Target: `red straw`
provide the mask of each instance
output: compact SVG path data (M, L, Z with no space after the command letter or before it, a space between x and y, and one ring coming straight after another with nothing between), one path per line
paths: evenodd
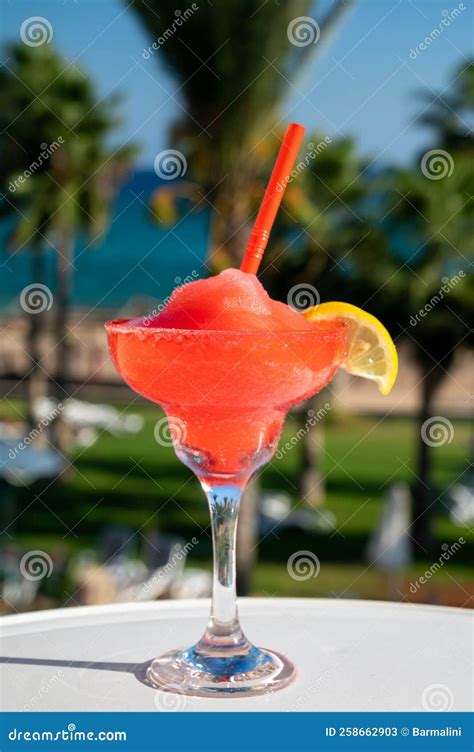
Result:
M262 201L245 253L240 269L244 272L256 274L265 250L273 224L285 190L304 135L304 127L296 123L290 123L288 127Z

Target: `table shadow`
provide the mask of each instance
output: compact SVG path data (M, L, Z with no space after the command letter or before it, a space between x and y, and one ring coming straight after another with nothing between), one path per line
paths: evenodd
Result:
M134 675L139 682L147 686L152 687L146 676L147 670L151 661L135 664L137 663L98 661L89 661L49 659L36 658L0 656L0 664L33 665L37 665L55 667L76 668L120 672L128 673Z

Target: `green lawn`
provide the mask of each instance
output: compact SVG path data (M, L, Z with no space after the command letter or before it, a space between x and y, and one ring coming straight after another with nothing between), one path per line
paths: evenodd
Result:
M150 529L174 533L189 541L195 535L200 541L190 552L190 561L196 566L208 566L211 553L207 509L197 482L188 470L179 463L171 449L158 445L153 436L153 426L162 414L157 408L141 405L132 409L145 415L145 427L138 435L118 438L104 433L93 446L76 452L75 473L54 483L37 483L34 488L16 490L19 517L14 528L15 539L21 546L49 551L66 547L71 551L96 546L105 525L122 522L145 535ZM367 572L364 553L368 538L380 513L380 502L386 486L395 480L413 481L412 468L416 449L413 420L401 418L381 420L375 417L332 416L327 423L325 467L327 478L327 507L337 516L337 530L330 534L311 534L295 530L270 534L259 545L259 562L254 574L254 592L272 595L344 595L348 597L383 597L387 590L383 576L372 568ZM440 545L457 540L461 534L469 542L436 574L435 583L472 592L474 536L468 529L453 526L440 502L437 511L436 529ZM436 486L441 492L462 473L467 463L468 425L462 421L454 421L454 437L452 443L433 449ZM263 488L284 490L292 496L294 504L299 504L296 490L301 447L296 445L282 460L275 460L260 474ZM318 578L296 582L287 574L286 563L291 553L305 549L313 551L322 562ZM405 584L423 572L441 553L440 548L423 562L415 563L404 576ZM285 429L285 441L294 434L294 424L290 418ZM0 417L12 417L11 408L7 406ZM136 538L138 554L142 538L139 534Z

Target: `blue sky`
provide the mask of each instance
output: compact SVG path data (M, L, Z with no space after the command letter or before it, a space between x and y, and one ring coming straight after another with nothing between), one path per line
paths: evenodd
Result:
M446 86L453 67L469 55L472 24L472 5L469 0L460 4L454 0L359 0L333 39L324 45L323 54L312 62L303 77L296 82L285 103L282 115L330 135L355 135L362 151L382 164L388 162L407 162L429 142L430 134L411 124L421 105L419 92L421 88L438 92ZM133 15L120 0L2 0L1 41L18 40L21 23L28 17L39 15L47 18L54 30L54 43L61 53L91 74L96 82L100 96L118 90L126 96L123 105L124 122L117 141L133 140L141 145L140 164L151 168L154 156L169 145L168 128L181 109L174 98L175 83L162 66L159 51L148 60L143 59L141 51L151 43ZM410 52L436 28L445 16L460 5L465 8L422 53L411 59ZM183 11L190 3L176 3Z

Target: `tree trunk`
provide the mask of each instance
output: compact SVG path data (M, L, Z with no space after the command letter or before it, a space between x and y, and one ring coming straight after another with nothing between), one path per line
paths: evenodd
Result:
M27 350L30 358L29 371L26 386L26 392L27 408L26 413L28 426L31 431L37 424L34 411L35 401L47 395L47 381L45 373L39 364L41 359L41 337L43 333L45 317L43 311L35 313L27 313L28 322L27 343ZM33 249L31 253L32 257L32 275L33 283L42 284L44 279L44 258L41 249Z
M56 401L63 404L68 395L67 388L71 372L70 365L70 344L68 340L68 330L73 277L72 257L73 253L73 242L71 234L68 229L61 229L58 233L58 243L56 253L56 287L54 299L54 309L55 313L54 326L54 331L56 359L54 394ZM53 443L60 452L65 453L70 445L70 430L64 422L60 414L55 420L52 426L53 430Z
M325 499L325 485L322 470L322 466L324 451L324 424L317 416L320 405L319 395L315 395L306 404L307 409L300 414L298 424L305 432L302 439L302 464L299 483L299 492L303 501L313 507L320 506Z
M421 403L417 423L417 442L418 446L417 469L417 477L414 488L412 535L416 552L423 554L432 550L434 542L433 527L433 520L435 511L433 502L434 498L431 476L432 468L432 448L426 440L427 432L427 421L433 416L433 401L435 393L443 377L443 372L438 369L425 372L422 384Z
M242 502L239 514L236 551L237 571L237 594L240 596L245 596L249 594L251 589L251 573L257 559L257 529L258 499L260 491L260 483L256 477L249 484L243 496Z
M210 247L208 257L208 261L214 272L218 273L230 266L239 268L250 235L252 224L251 208L248 197L254 175L254 169L249 170L242 169L241 173L237 176L223 180L212 199L216 209L211 216L210 239Z
M250 232L247 201L238 200L238 191L226 186L227 193L222 200L223 205L218 202L221 207L222 212L215 212L211 222L210 233L210 247L208 255L208 261L215 274L231 264L238 267L242 258ZM257 527L258 499L260 491L260 485L258 480L255 476L251 481L243 496L238 521L236 553L237 579L237 595L242 596L248 595L251 588L251 573L257 559ZM236 199L229 200L229 194Z

